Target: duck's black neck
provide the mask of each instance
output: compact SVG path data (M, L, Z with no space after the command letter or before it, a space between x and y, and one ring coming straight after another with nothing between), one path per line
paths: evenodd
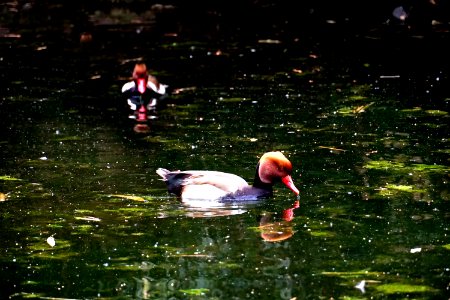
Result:
M259 173L260 164L258 163L256 167L256 171L255 176L253 183L253 187L259 188L267 191L272 192L273 188L273 184L266 183L262 182L260 178Z

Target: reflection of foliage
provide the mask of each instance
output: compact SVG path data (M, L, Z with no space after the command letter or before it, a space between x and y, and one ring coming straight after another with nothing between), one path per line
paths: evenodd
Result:
M64 240L60 239L56 239L56 244L52 247L45 242L46 241L41 241L37 243L30 245L29 248L32 252L31 256L35 258L45 259L66 260L71 257L79 255L78 253L70 250L71 246L71 242Z
M406 162L381 160L377 161L374 160L366 162L364 166L365 169L382 172L392 176L388 179L390 182L385 183L382 187L378 188L378 196L384 197L389 196L389 197L407 193L412 195L416 199L429 199L426 201L431 201L429 194L431 193L429 181L430 176L445 176L450 169L447 166L434 164L433 165L418 163L407 164ZM391 182L395 179L398 183Z
M307 231L312 237L321 238L331 238L335 237L335 232L331 231L331 228L329 223L325 221L321 220L309 219L305 225L306 227L307 225Z
M209 292L209 289L201 288L200 289L196 289L180 290L180 292L182 292L188 295L196 296L200 296L205 294L205 293Z
M429 286L421 285L417 285L398 283L392 283L388 284L383 284L376 287L376 290L383 293L388 295L395 294L406 294L415 293L432 292L436 292L437 290Z
M21 179L16 178L6 175L4 176L0 176L0 180L5 181L20 181Z
M311 236L325 238L330 238L335 236L335 233L328 231L312 231L310 232Z
M370 277L379 278L383 275L382 272L375 272L367 270L361 270L357 271L349 271L337 272L339 271L333 272L323 272L321 273L322 275L339 277L344 278L366 278L370 276Z
M423 193L427 190L423 189L414 188L414 186L407 185L403 185L387 184L384 188L380 188L379 195L382 196L391 196L395 195L399 193Z
M414 187L413 186L405 185L401 185L387 184L386 187L388 189L411 193L412 192L424 192L424 190L418 189L414 189Z
M363 168L392 172L408 172L406 173L414 172L437 173L441 173L448 172L450 169L449 167L441 165L414 164L408 165L404 163L392 161L380 160L378 161L370 161L365 164Z
M374 104L374 102L370 102L370 103L362 105L355 106L349 107L343 107L337 110L337 114L338 113L345 116L353 116L360 113L365 112L367 109L368 108Z
M5 199L9 200L30 199L41 199L53 196L52 195L51 192L46 190L40 183L28 183L23 180L7 176L4 176L3 180L5 181L2 187L3 191L0 192L5 192Z
M437 292L437 290L432 287L420 284L412 284L405 280L401 280L400 282L392 283L381 283L384 281L393 279L395 277L393 275L387 274L384 272L376 272L368 270L359 270L361 271L323 272L320 274L327 276L339 277L346 281L348 286L354 285L355 280L359 280L363 279L367 283L369 288L373 286L376 292L382 295L403 294L418 293L422 293L426 292L431 293Z
M402 112L410 114L414 114L418 115L419 114L423 115L442 116L447 116L448 114L448 112L440 110L423 110L423 109L419 107L415 107L411 109L403 109Z
M433 293L438 291L434 288L429 286L418 284L411 284L405 281L393 283L388 283L382 284L381 282L394 277L384 272L376 272L368 270L360 270L362 271L324 272L320 274L327 276L339 277L346 280L348 285L353 285L355 280L365 279L365 282L374 287L377 292L384 295L400 294L421 293L428 292Z

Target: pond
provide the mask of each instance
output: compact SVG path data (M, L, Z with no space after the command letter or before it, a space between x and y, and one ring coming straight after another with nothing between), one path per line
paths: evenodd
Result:
M68 48L55 45L22 47L14 42L3 42L3 94L0 114L2 159L0 164L1 298L138 299L371 299L391 298L444 299L450 297L450 245L448 95L436 78L449 76L438 68L430 68L418 75L386 62L375 55L352 57L355 52L334 51L320 44L280 43L276 40L229 41L219 45L210 41L183 41L166 39L156 45L149 42L132 49L106 43L91 49ZM251 183L258 159L264 152L282 150L294 166L292 177L300 192L300 206L295 208L296 197L282 185L275 185L274 197L256 203L200 208L183 205L176 197L167 193L166 186L155 172L157 168L215 170L238 174ZM140 56L147 61L155 75L164 83L185 90L161 100L145 134L134 132L119 91Z

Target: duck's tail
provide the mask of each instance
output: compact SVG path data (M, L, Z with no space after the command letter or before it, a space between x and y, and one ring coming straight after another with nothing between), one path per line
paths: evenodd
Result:
M172 193L178 196L180 196L182 191L184 180L185 177L190 175L188 174L182 173L179 171L172 171L162 168L158 168L156 171L157 174L162 177L162 180L166 183L168 190L169 193Z
M164 181L167 181L169 176L168 176L171 172L168 170L164 168L158 168L156 171L156 173L160 176L161 176Z

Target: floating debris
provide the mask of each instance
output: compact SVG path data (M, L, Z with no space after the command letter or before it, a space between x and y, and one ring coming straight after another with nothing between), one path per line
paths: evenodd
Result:
M198 88L194 86L190 87L188 87L178 88L173 91L173 94L179 94L183 92L190 91L194 91Z
M403 7L404 6L398 6L392 11L392 15L396 18L402 21L405 21L408 16L408 14Z
M111 196L121 198L129 200L142 202L147 201L143 198L138 196L129 195L119 194L115 194Z
M319 148L323 149L327 149L333 151L340 152L344 152L348 150L333 147L323 146L319 146Z
M89 221L100 222L101 220L100 218L89 216L85 216L87 217L75 217L75 219L80 220Z
M367 281L363 280L361 281L356 285L355 286L356 289L358 289L363 293L365 293L365 288L366 282Z
M259 42L257 43L264 44L281 44L281 41L276 39L261 39L257 41Z
M380 75L380 79L396 79L400 78L400 75Z
M56 242L53 236L49 236L51 237L48 237L46 241L47 241L48 244L52 247L54 247L56 244Z
M367 108L374 104L374 102L372 102L366 105L359 106L355 108L354 108L353 112L356 113L360 113L364 112Z

